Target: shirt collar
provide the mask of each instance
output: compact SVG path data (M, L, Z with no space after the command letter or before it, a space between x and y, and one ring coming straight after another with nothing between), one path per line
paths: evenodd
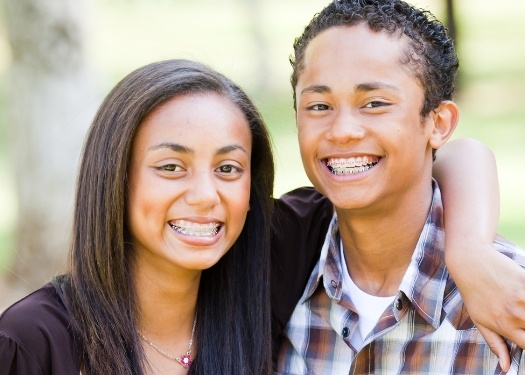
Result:
M341 284L342 278L342 260L340 255L339 242L340 239L336 212L334 213L327 232L322 248L319 260L311 275L300 303L307 301L313 294L319 286L321 280L323 280L323 285L328 296L333 299L339 300L342 292Z
M434 179L432 182L433 194L431 206L424 226L412 257L411 262L403 278L399 289L403 292L422 317L435 328L439 327L445 290L449 276L444 259L444 241L445 237L443 217L443 207L440 190Z
M406 272L403 278L399 289L413 305L415 310L430 324L436 329L440 323L445 288L447 283L448 275L444 260L444 241L443 208L440 190L435 180L432 181L433 195L430 210L423 229ZM336 300L340 300L342 291L341 285L342 277L342 261L339 249L339 233L337 216L334 212L322 249L319 261L312 273L300 302L303 303L310 299L319 286L321 279L326 292L329 297Z

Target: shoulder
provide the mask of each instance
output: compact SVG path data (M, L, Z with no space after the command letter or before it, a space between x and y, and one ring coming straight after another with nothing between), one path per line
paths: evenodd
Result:
M74 326L71 318L52 284L48 284L17 302L4 311L0 317L0 363L8 363L18 369L22 366L28 370L39 369L37 373L47 374L47 370L53 368L53 374L62 374L67 372L60 372L60 368L75 368L77 363Z
M327 198L312 187L303 187L291 191L285 194L279 199L275 200L274 213L272 220L272 233L277 238L283 237L288 239L292 238L296 239L309 237L317 239L320 233L324 237L334 212L333 205Z
M285 194L275 202L277 208L287 212L292 212L301 217L312 215L314 213L321 213L325 212L331 216L333 210L333 206L327 198L312 187L301 187Z
M272 220L272 254L281 257L283 252L287 254L292 258L306 256L309 264L312 255L317 256L320 251L320 246L324 242L324 238L333 214L333 206L327 198L313 188L305 187L288 192L275 202L274 214Z
M70 322L70 318L55 289L51 284L47 285L25 297L8 308L0 317L0 334L8 336L21 342L33 342L35 338L35 329L41 331L43 330L50 334L59 334L63 331L67 332L67 328Z

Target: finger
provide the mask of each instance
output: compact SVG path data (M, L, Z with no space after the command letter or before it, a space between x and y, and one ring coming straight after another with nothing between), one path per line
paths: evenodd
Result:
M510 368L510 357L509 350L503 338L503 337L484 327L478 326L478 328L488 345L491 350L498 358L501 369L506 373Z

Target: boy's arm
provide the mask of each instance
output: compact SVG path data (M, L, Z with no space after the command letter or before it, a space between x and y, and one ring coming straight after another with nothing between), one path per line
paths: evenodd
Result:
M445 209L446 237L446 260L447 266L460 292L471 317L493 351L499 357L501 368L505 371L510 367L510 359L508 349L501 335L525 348L525 271L512 261L492 248L492 242L496 233L499 217L499 189L495 159L491 151L480 142L470 139L461 139L446 144L438 150L433 172L441 187Z

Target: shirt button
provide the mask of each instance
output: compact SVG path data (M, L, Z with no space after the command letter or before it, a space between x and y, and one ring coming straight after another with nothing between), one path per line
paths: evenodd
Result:
M402 310L403 306L402 300L399 297L397 300L396 298L395 304L395 308L398 310Z
M342 331L342 336L343 338L347 338L349 334L349 329L346 327L344 327Z
M331 280L331 286L335 289L337 289L339 285L340 284L336 281L335 280Z

